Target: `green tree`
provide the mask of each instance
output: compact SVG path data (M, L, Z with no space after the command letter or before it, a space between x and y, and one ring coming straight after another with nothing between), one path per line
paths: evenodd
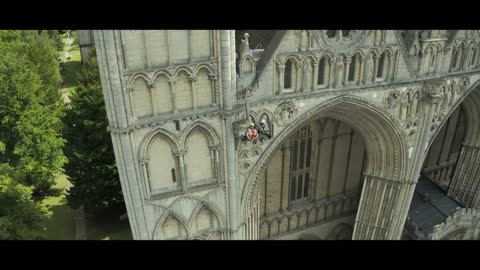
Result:
M55 177L62 172L62 167L66 160L62 152L64 140L61 136L63 126L61 122L61 103L52 101L52 92L43 78L48 77L48 73L40 71L44 66L34 61L31 52L33 45L25 41L25 37L14 31L0 31L0 139L4 144L4 151L0 155L0 163L8 164L24 174L22 178L23 184L35 187L36 194L41 194L50 188L54 183Z
M64 166L66 174L73 185L67 195L68 204L73 208L77 208L82 205L88 213L93 214L105 213L106 210L117 213L124 211L125 207L118 174L110 135L107 131L107 117L100 79L99 70L94 49L89 52L89 59L82 67L79 77L79 86L71 97L71 109L67 110L65 118L65 137L67 141L65 153L70 161Z
M50 37L48 31L41 31L41 32L30 30L23 30L22 33L23 38L29 46L27 52L30 59L37 67L38 72L42 81L42 92L44 92L46 96L45 104L54 105L61 105L62 103L61 87L62 79L60 72L60 67L57 58L57 50L53 41ZM59 110L62 106L57 106Z
M61 36L59 32L59 30L42 30L47 32L50 38L54 43L55 47L57 51L62 51L64 47L64 44Z
M23 174L6 164L0 164L0 240L23 240L44 239L43 233L45 221L50 217L50 213L40 202L35 202L32 198L32 187L28 187L20 184ZM0 142L0 152L5 151L5 145Z

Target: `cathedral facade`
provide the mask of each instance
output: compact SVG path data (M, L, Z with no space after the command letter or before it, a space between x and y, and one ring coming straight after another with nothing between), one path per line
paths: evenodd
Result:
M474 30L242 30L94 30L93 34L101 75L111 135L129 219L134 239L480 239L480 158L480 31Z

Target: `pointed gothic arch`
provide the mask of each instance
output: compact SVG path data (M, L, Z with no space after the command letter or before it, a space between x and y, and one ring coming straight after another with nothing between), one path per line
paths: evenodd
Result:
M384 229L374 231L367 228L371 225L361 225L363 220L372 219L371 210L378 213L402 211L405 206L403 201L392 198L386 205L379 206L371 203L380 195L373 192L375 186L386 184L380 179L391 179L384 188L407 189L405 176L406 152L406 142L403 134L395 120L382 110L360 99L349 96L342 96L321 104L302 115L286 129L279 133L262 155L250 173L242 195L242 214L246 217L257 201L254 195L258 194L259 186L262 181L261 172L265 169L277 148L292 132L311 119L321 117L331 117L343 121L359 131L365 138L365 146L367 150L367 159L364 184L360 206L357 218L360 222L356 227L355 239L374 238L380 237L389 238L398 238L402 230L404 220L395 223L391 216L387 215L387 221L381 225ZM370 220L370 224L374 224L375 220Z
M474 164L477 162L478 149L480 149L480 122L478 118L480 114L480 81L478 81L453 102L451 95L443 116L438 120L439 124L431 136L426 149L427 153L424 160L423 173L445 191L450 196L461 204L467 207L479 207L477 199L480 193L480 176L476 171ZM449 88L451 93L455 94L455 90Z
M185 240L191 238L191 234L188 229L187 224L183 217L168 209L166 209L162 215L157 221L152 234L152 240Z

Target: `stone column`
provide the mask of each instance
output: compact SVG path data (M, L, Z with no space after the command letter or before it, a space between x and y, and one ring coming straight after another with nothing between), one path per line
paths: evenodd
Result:
M284 73L285 65L278 65L279 79L279 87L278 94L279 94L283 93L284 87Z
M149 89L152 107L153 111L153 115L156 116L158 115L158 111L157 109L155 99L156 101L156 94L154 88L155 88L155 84L154 81L148 81L147 85Z
M360 71L358 75L357 81L357 85L363 85L365 84L364 79L364 67L366 59L367 58L361 57L360 58Z
M137 119L135 112L134 100L133 95L134 88L133 87L129 87L127 90L129 97L129 102L131 113L132 121L136 121Z
M188 78L191 84L192 93L193 101L193 109L196 110L197 108L197 102L198 98L196 88L196 83L195 85L196 80L196 76L190 76Z
M295 93L296 92L300 92L302 83L301 79L303 74L302 71L302 67L301 63L296 63L296 65L295 65L297 70L296 73L295 84L292 80L292 87Z
M144 37L145 57L145 64L146 64L145 68L147 69L151 68L151 62L149 52L150 51L148 39L148 30L143 30Z
M380 56L374 55L374 60L373 77L373 82L374 84L377 80L378 68L379 60Z
M221 177L221 174L219 160L219 150L220 146L218 145L210 145L211 153L212 164L214 164L213 172L214 172L217 182L219 182Z
M418 134L422 134L417 138L417 142L413 145L412 156L409 156L409 163L406 176L407 181L403 182L410 186L403 187L401 196L403 207L396 209L395 214L397 218L396 229L392 232L395 239L400 239L408 213L413 196L417 180L419 178L423 163L428 152L428 144L430 137L430 130L432 121L434 114L435 105L439 102L439 97L433 96L432 100L427 102L423 102L419 105L425 107L422 111L425 113L418 128Z
M188 32L188 59L189 63L191 63L196 60L195 57L195 53L194 55L195 50L191 49L193 48L193 35L192 31L195 31L193 30L187 30Z
M144 159L140 160L140 164L142 169L143 177L146 189L146 193L147 193L149 197L151 193L150 187L150 183L148 171L148 165L149 159L148 157L146 158L142 158Z
M401 217L398 215L399 209L406 207L408 208L408 204L405 199L405 195L411 192L411 183L404 182L399 180L369 175L365 175L362 194L355 224L353 239L358 240L395 239L399 239L401 235L397 233L397 227L399 227Z
M185 164L184 160L184 156L186 153L186 151L178 151L173 153L177 158L177 160L179 165L179 169L180 181L182 189L183 192L187 192L188 186L187 181Z
M221 60L221 80L223 92L223 108L226 112L224 115L224 130L225 134L224 138L225 166L225 176L227 193L228 211L228 226L230 231L230 235L229 239L240 239L242 235L241 224L240 193L237 172L237 165L235 145L235 136L233 128L233 118L228 112L232 110L234 105L235 78L235 67L232 60L233 54L234 41L235 30L221 30L220 34Z
M312 89L315 90L317 89L318 83L318 77L319 65L319 61L315 61L317 60L313 61L313 66L314 68L312 76L313 76L313 82Z
M171 78L167 81L169 81L171 88L171 97L172 111L173 113L177 113L178 111L176 101L176 100L175 82L173 78Z
M464 144L462 148L455 172L448 191L448 194L460 202L464 204L468 207L472 207L473 206L475 194L479 191L478 188L480 180L480 176L478 171L480 166L480 147L468 145Z
M174 38L171 32L176 30L166 30L167 39L168 49L168 65L170 66L174 64L176 59L174 59L175 55L175 42Z
M290 170L291 148L288 144L284 144L281 149L282 153L282 176L281 193L281 197L280 202L281 200L280 211L282 212L287 210L289 205L289 190Z
M345 69L344 76L344 85L347 86L350 84L349 79L349 73L351 61L351 58L347 58L344 62L345 63L344 68Z
M334 82L335 76L335 69L336 61L335 59L331 59L330 66L329 76L328 80L328 88L332 88Z

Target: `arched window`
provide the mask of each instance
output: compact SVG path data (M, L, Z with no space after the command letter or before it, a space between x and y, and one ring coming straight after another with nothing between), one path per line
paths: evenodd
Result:
M352 82L357 82L359 81L360 71L360 55L357 53L352 57L349 69L349 76L348 80Z
M310 171L312 150L312 133L311 126L307 125L298 131L293 139L293 145L291 163L291 180L290 201L296 201L308 198L309 194L310 175Z
M350 61L349 72L348 81L354 81L355 79L355 72L356 64L355 57L353 57L351 63Z
M351 30L342 30L342 36L344 37L349 35L350 31Z
M327 59L324 57L323 57L320 59L318 73L318 77L317 84L320 85L326 85L326 75L325 77L327 70Z
M205 130L197 127L190 132L185 143L187 152L185 156L186 177L189 185L196 185L211 183L215 178L214 156L209 146L210 144Z
M150 143L148 151L149 155L149 160L147 164L145 176L148 180L149 189L152 194L159 193L175 190L180 187L178 179L177 161L173 153L172 143L161 134L159 134L154 137Z
M284 78L284 88L287 89L291 89L292 87L292 73L293 69L292 64L293 66L292 60L288 60L285 65Z
M384 71L386 55L386 53L382 53L382 54L379 60L377 70L377 78L383 78L385 72Z

